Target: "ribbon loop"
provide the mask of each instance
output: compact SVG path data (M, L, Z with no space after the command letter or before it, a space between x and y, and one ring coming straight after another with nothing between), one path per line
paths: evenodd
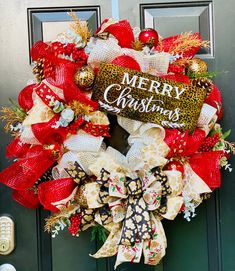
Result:
M75 182L79 184L88 178L88 176L81 166L79 165L77 161L76 160L73 164L73 162L69 162L67 168L65 168L65 170Z
M143 241L147 239L151 238L151 231L152 229L150 219L150 215L147 209L146 203L145 202L141 196L141 194L133 196L129 197L127 205L128 205L125 219L123 225L122 234L120 244L127 245L132 245L139 241Z
M126 183L127 191L130 196L135 196L142 193L142 180L140 178L132 179L128 177L126 179Z

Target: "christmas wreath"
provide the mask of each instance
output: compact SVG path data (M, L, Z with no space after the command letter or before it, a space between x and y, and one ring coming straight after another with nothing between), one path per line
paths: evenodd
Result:
M5 130L11 133L14 138L6 150L7 158L15 158L14 163L0 173L0 181L13 189L13 199L27 208L36 208L40 205L54 213L46 221L45 230L52 233L53 238L66 228L75 236L92 226L94 234L98 232L104 240L103 246L92 256L96 258L117 255L116 267L123 262L139 262L143 251L145 264L157 265L166 252L166 239L161 219L173 219L180 213L189 221L195 214L195 208L215 189L220 187L221 181L220 171L222 167L231 171L228 161L230 154L234 153L234 145L225 140L230 131L223 133L217 121L221 119L223 111L221 93L212 81L213 73L208 71L206 62L195 56L201 47L209 47L208 42L202 40L198 33L184 33L162 39L154 29L132 29L128 21L105 20L92 36L87 26L71 13L73 20L70 28L67 32L59 34L57 40L45 43L41 41L36 42L31 49L31 57L34 63L33 72L37 78L28 84L19 94L17 103L12 100L12 106L2 108L2 119L6 121ZM116 125L121 126L128 138L112 133L110 115L114 115L117 120ZM122 153L113 147L111 141L120 140L125 147Z

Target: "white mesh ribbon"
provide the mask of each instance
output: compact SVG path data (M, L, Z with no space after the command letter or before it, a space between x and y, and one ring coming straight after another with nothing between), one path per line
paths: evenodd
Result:
M140 66L141 70L142 71L144 72L145 63L144 62L144 53L141 51L137 51L133 49L124 48L121 50L122 54L127 55L133 58L137 61Z
M161 53L157 53L149 55L145 55L143 58L143 67L142 71L145 72L152 73L150 74L156 75L156 72L160 73L167 74L168 69L169 65L170 58L170 54L162 52Z
M92 66L92 68L97 68L101 65L99 64L104 62L107 63L111 63L111 62L113 59L121 54L121 48L118 44L118 41L114 38L110 38L106 40L97 39L96 45L95 45L88 58L88 64Z
M92 174L88 167L95 162L99 154L103 148L102 141L103 143L103 137L96 137L79 130L77 134L69 137L64 143L64 145L69 151L64 154L61 158L57 165L53 168L52 173L54 179L69 177L65 169L68 165L69 162L73 162L77 161L78 163L88 175Z
M101 146L103 139L103 137L96 137L86 133L81 130L80 129L76 135L74 135L70 136L64 143L64 146L70 150L80 152L84 151L87 152L98 152Z

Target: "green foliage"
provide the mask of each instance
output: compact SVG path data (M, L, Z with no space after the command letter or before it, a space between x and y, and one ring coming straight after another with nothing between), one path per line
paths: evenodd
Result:
M18 117L23 118L25 118L27 114L26 113L18 104L17 102L12 99L9 98L10 104L11 102L11 107L12 109Z
M98 224L92 227L91 240L92 241L97 240L103 243L106 241L108 235L108 231L102 226Z
M229 136L231 133L231 129L227 131L222 134L222 138L225 140L228 136L229 138Z
M191 72L191 71L186 74L188 75L190 79L205 78L211 79L215 77L220 73L218 72L207 72L199 73Z

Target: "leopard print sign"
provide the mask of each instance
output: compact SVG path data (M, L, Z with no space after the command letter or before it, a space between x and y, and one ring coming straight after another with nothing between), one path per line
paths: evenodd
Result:
M196 127L198 119L206 94L204 89L158 77L111 64L102 64L94 85L92 99L98 102L101 109L110 113L145 122L150 122L159 124L165 127L176 128L192 132Z

